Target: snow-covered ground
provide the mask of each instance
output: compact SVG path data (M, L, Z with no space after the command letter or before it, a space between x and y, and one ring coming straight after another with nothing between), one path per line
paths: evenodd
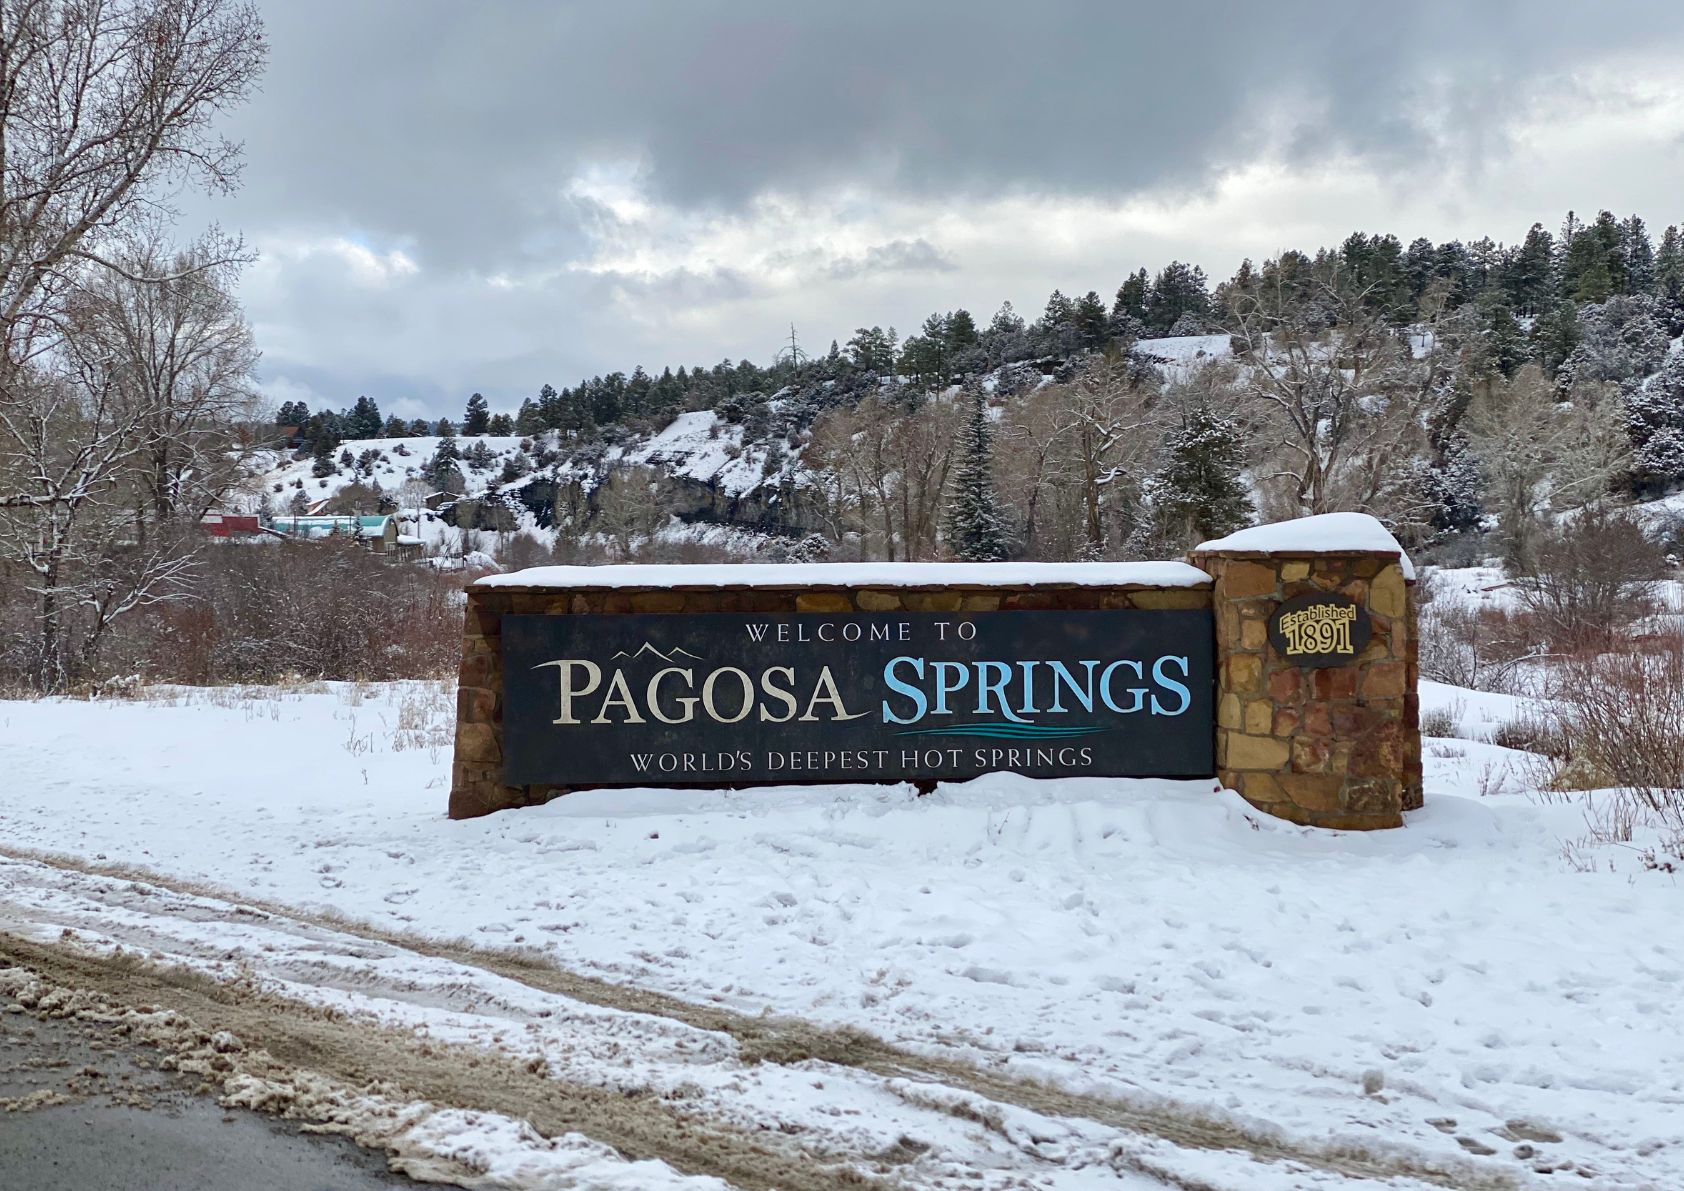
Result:
M1481 739L1521 706L1514 700L1428 684L1424 704L1453 713L1461 738L1429 741L1427 806L1395 833L1351 834L1301 829L1262 816L1207 782L985 779L919 796L902 786L698 792L600 791L469 822L446 821L451 691L431 684L160 692L140 701L0 703L0 846L135 866L258 900L481 946L535 948L561 967L708 1005L856 1027L922 1054L948 1056L1087 1096L1221 1122L1315 1153L1352 1152L1462 1173L1449 1186L1570 1169L1606 1186L1684 1187L1684 1030L1680 1029L1684 960L1676 877L1646 870L1636 849L1563 847L1585 836L1583 803L1528 798L1526 757ZM1026 1167L1025 1146L895 1115L908 1096L848 1073L802 1071L832 1091L796 1094L780 1068L749 1078L736 1070L701 1081L729 1113L781 1112L804 1129L836 1110L886 1122L955 1162L1017 1178L1031 1166L1060 1186L1131 1186L1116 1164L1097 1161L1120 1133L1064 1119L1053 1147ZM490 1045L592 1054L577 1011L539 1029L497 1029L454 1000L419 1009L342 976L372 1010ZM0 867L0 904L50 909L96 939L127 919L15 867ZM1321 1186L1323 1175L1178 1150L1160 1162L1222 1188ZM235 937L250 924L201 922L175 951L249 955L260 971L302 989L298 955ZM158 904L139 898L123 914L146 915ZM641 1065L653 1085L679 1076Z

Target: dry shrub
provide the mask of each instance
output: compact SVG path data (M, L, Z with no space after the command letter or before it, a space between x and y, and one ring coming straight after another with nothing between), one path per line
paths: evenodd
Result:
M332 680L428 678L450 673L459 661L464 576L388 559L355 544L330 541L256 545L220 544L206 550L191 599L137 613L108 646L103 669L112 673L141 672L151 679L197 684L240 682L267 683L295 677Z
M1619 640L1620 630L1653 608L1654 581L1666 571L1665 554L1632 512L1595 507L1584 510L1573 520L1542 531L1510 577L1525 606L1537 618L1553 652L1608 648Z
M1598 830L1608 838L1629 838L1634 824L1642 822L1660 828L1670 850L1684 849L1684 635L1646 641L1628 653L1585 653L1561 663L1555 674L1556 725L1568 744L1561 776L1577 786L1618 787L1620 792L1608 802Z
M1557 761L1565 762L1573 756L1571 741L1555 718L1541 714L1524 714L1516 718L1499 724L1490 733L1490 742L1505 748L1531 753Z
M1424 737L1447 738L1455 736L1459 730L1462 702L1458 700L1451 706L1434 708L1421 711L1419 719L1419 730Z
M1549 653L1532 616L1499 608L1477 608L1452 597L1422 603L1419 614L1421 640L1419 659L1422 677L1467 689L1512 694L1523 693L1529 666Z

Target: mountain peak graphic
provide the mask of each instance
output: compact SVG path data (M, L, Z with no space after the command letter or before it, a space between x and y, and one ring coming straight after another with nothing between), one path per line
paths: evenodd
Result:
M634 651L621 650L613 654L611 660L625 658L631 660L636 660L646 655L665 661L672 662L680 657L698 661L703 660L700 656L676 646L668 652L664 652L649 642L646 641Z

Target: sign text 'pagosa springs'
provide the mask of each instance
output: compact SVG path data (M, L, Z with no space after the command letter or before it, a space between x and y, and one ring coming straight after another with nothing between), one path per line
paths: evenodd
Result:
M1039 776L1196 776L1213 772L1213 645L1210 613L1203 611L1116 611L727 615L506 616L502 628L505 692L504 780L509 784L606 784L960 778L1002 769Z

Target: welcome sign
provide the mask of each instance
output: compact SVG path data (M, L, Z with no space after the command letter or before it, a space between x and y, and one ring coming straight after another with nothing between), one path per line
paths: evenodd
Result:
M1204 776L1214 773L1214 654L1212 614L1202 610L945 613L728 614L504 616L501 629L504 681L503 781L510 785L553 785L962 778L1002 769L1032 776Z

